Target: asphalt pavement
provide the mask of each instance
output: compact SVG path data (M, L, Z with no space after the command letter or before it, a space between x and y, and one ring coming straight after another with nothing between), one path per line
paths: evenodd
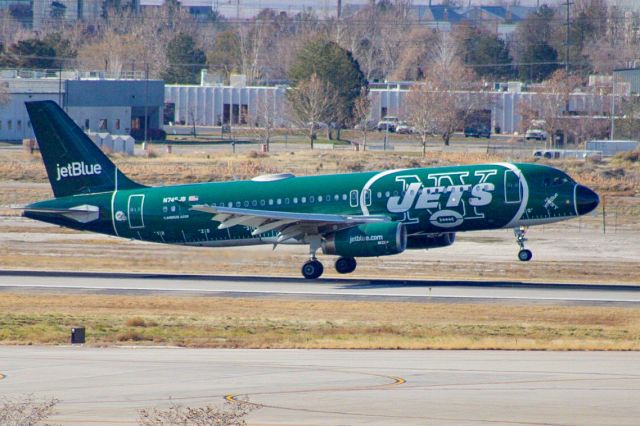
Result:
M630 352L389 351L283 350L232 350L147 348L21 347L0 347L0 394L10 398L32 393L35 398L59 398L58 413L48 421L62 425L135 424L139 408L166 408L172 403L193 407L208 405L221 406L226 399L247 398L259 408L248 416L249 424L328 425L386 424L411 425L438 424L473 425L477 424L614 425L636 425L640 416L640 354Z
M383 279L375 280L351 279L330 279L308 280L300 278L283 278L268 276L226 276L204 275L135 274L52 272L21 271L0 271L0 291L40 291L70 293L122 294L127 295L143 294L198 295L228 297L257 297L309 299L391 301L419 302L476 303L570 304L608 306L640 306L640 285L548 283L481 281L468 280L454 281Z

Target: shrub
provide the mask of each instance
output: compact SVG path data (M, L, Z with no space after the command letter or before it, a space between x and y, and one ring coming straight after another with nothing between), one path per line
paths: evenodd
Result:
M147 139L157 141L162 141L166 140L166 132L161 129L156 129L150 128L147 132ZM144 129L139 128L137 129L132 129L129 134L137 141L144 141L145 133Z

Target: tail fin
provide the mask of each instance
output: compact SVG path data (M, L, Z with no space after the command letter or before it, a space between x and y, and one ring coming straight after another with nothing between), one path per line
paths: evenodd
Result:
M130 189L144 187L132 181L119 171L109 159L56 103L52 101L38 101L25 103L55 197L62 197L71 195L112 191L116 189Z

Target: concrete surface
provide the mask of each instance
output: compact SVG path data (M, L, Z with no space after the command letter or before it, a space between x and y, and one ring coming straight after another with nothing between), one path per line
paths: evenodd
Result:
M249 416L250 424L336 425L343 424L461 424L636 425L640 416L640 354L611 352L381 351L277 350L226 350L151 348L0 347L0 373L7 376L0 381L0 394L11 397L32 393L37 397L55 397L61 400L57 415L49 421L65 425L112 424L135 424L138 408L167 407L172 401L189 406L222 405L225 395L247 395L252 402L263 406Z
M68 273L20 271L0 271L0 291L42 291L120 294L153 294L202 295L232 297L273 297L307 299L313 298L347 300L373 300L421 302L479 302L483 303L500 302L627 306L640 306L640 286L537 283L478 281L395 280L391 279L370 280L358 279L326 279L312 280L256 276L216 276L194 275L79 273Z

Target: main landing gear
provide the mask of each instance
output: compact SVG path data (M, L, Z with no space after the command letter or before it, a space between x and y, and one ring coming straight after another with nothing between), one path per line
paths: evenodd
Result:
M532 259L533 255L531 251L525 248L525 244L524 244L527 240L525 236L526 230L525 226L522 226L514 228L514 233L516 237L516 240L520 248L518 255L519 260L524 262L528 261Z
M323 264L316 259L314 258L305 263L302 267L302 273L305 279L315 279L319 278L322 274L324 270Z
M335 264L335 268L338 273L343 274L347 274L352 272L356 269L357 263L354 257L341 257L336 260Z
M310 260L305 263L302 267L301 271L304 278L309 279L315 279L319 278L322 274L324 270L323 264L316 259L316 254L317 250L321 248L321 237L317 235L313 235L308 239L309 245L309 254Z
M305 279L317 279L323 274L324 268L321 262L317 261L316 254L317 250L321 247L321 238L313 236L309 241L309 254L310 260L303 264L301 271ZM354 257L339 257L335 263L335 268L338 273L343 274L351 273L356 269L357 263Z

